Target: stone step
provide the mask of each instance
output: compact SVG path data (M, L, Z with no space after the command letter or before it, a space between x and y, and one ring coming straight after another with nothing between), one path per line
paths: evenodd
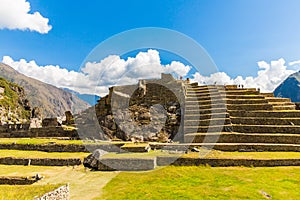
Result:
M219 96L223 95L223 96L227 94L223 91L224 92L215 91L211 91L209 92L187 92L186 95L188 97L199 97L214 96Z
M292 126L294 125L279 125L281 126L275 125L244 125L232 124L232 127L234 132L249 133L289 133L296 134L300 133L300 126L298 125Z
M296 106L294 105L274 105L273 108L275 110L295 110Z
M225 85L225 88L228 89L238 89L238 86L236 85Z
M230 110L271 110L273 109L272 105L268 104L239 104L233 105L235 104L229 104L228 106L227 104L227 109Z
M229 104L236 104L234 105L239 104L267 104L268 102L267 100L263 99L227 99L226 103Z
M228 118L229 116L229 114L225 112L223 113L217 113L203 114L199 115L201 114L188 114L184 115L184 119L187 120L201 120L208 119L223 118Z
M199 110L204 109L211 109L222 108L226 109L226 104L222 103L218 104L198 104L196 103L192 105L189 104L185 106L185 109L190 110L194 109L196 110L199 109L197 110L201 109Z
M285 105L295 106L295 104L291 102L269 102L269 104L271 104L273 106L287 106Z
M257 91L257 89L255 88L229 88L225 87L226 91L239 91L243 90L250 91Z
M231 95L227 94L226 97L228 99L240 99L238 100L246 99L250 99L248 100L255 99L265 99L265 97L261 95Z
M217 104L217 103L220 104L220 103L227 104L268 104L268 101L264 99L231 99L225 98L227 99L221 98L214 99L209 98L202 100L203 99L193 98L187 98L186 101L186 105L194 105L198 103L199 104L212 104L210 103ZM291 104L286 104L289 105Z
M224 132L220 133L193 133L185 134L185 139L183 140L187 143L193 142L196 143L210 142L225 143L264 143L285 144L300 144L300 134L286 134L288 133L282 134L266 133L262 134L258 133L239 133L233 132L229 133L227 132Z
M269 102L290 102L292 101L288 98L284 98L274 97L266 97L265 99Z
M235 117L255 117L274 118L272 117L279 118L287 118L285 117L292 118L300 118L300 110L282 111L275 110L271 111L240 111L237 110L233 111L228 111L230 112L230 116Z
M185 118L184 125L187 126L207 126L218 125L231 124L231 122L229 118L215 118L213 119L196 120L186 120Z
M255 117L231 117L230 119L233 124L238 124L257 125L294 125L300 125L300 118L273 118Z
M188 96L186 97L186 101L203 101L218 100L224 100L225 96L219 95L209 96L209 95L207 96L203 96L199 97L195 96Z
M224 85L199 85L201 86L197 85L193 85L189 84L191 85L187 85L187 88L194 88L201 89L205 89L210 88L208 89L213 88L224 88Z
M214 99L202 100L192 99L194 100L187 99L185 103L187 104L185 105L195 105L199 104L200 105L215 104L226 104L227 102L226 100L222 99Z
M259 95L259 92L257 91L248 90L244 90L240 89L242 90L236 90L226 91L226 95Z
M189 89L186 89L187 94L198 93L205 93L216 92L220 91L216 88L205 88L207 89L199 88L191 88L193 89L187 88Z
M196 109L197 110L190 108L192 109L187 109L187 107L185 110L185 114L189 115L196 114L210 114L223 113L227 112L227 109L226 108L222 108L206 109L200 109L202 110L198 109L200 110Z
M210 126L185 126L184 128L184 132L185 134L199 132L205 133L206 132L228 132L232 131L232 129L231 125L214 125Z
M274 94L272 93L259 93L262 95L266 97L274 97Z

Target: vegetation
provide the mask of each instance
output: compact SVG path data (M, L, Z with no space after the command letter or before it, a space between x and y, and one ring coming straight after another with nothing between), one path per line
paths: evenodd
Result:
M0 150L0 157L7 157L26 158L80 158L82 159L88 155L89 155L89 153L77 152L51 152L33 151L29 151L11 150Z
M41 196L46 193L52 191L61 186L62 185L52 185L48 184L48 185L41 186L35 185L15 185L17 186L9 185L0 185L0 199L7 200L13 200L18 199L27 200L31 200L36 196Z
M300 159L300 152L226 152L213 150L208 152L208 151L203 154L198 153L178 154L170 154L165 152L157 151L151 151L148 153L112 153L106 154L102 157L105 158L149 158L159 156L172 156L188 158L220 158L241 159Z
M3 99L0 99L0 107L2 107L6 109L6 110L10 110L12 111L17 110L17 114L20 115L18 116L24 119L28 119L30 116L30 111L26 111L22 104L25 102L22 102L23 98L25 98L24 89L16 84L8 81L5 79L0 77L0 87L4 88L4 90Z
M104 192L102 196L94 199L96 200L105 199L107 200L112 199L183 199L266 199L266 195L271 195L273 199L298 199L300 195L300 167L289 167L257 168L233 167L222 168L200 167L174 167L170 166L149 172L138 173L130 172L122 172L111 181L104 187Z
M47 144L51 143L62 144L67 144L65 145L72 144L79 144L77 145L83 144L83 141L81 140L70 140L56 139L52 139L34 138L0 138L0 144L13 144L11 143L20 144L33 144L31 145L40 144Z
M50 185L55 185L60 186L69 183L70 187L71 195L70 199L75 200L89 200L101 196L102 192L101 188L106 184L114 177L119 173L117 172L101 172L85 170L83 166L68 167L42 166L32 166L0 165L1 176L32 176L37 173L46 178L41 180L29 187L9 186L1 186L0 193L0 199L7 200L19 200L28 199L32 200L36 193L43 189L40 188L48 187ZM11 195L7 197L5 191L10 191ZM30 193L33 195L24 196Z

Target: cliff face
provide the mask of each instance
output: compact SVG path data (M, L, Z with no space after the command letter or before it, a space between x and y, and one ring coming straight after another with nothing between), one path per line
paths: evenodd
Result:
M23 87L25 91L26 97L30 102L32 107L40 107L42 111L44 117L50 117L63 116L65 111L69 110L73 113L77 113L88 108L90 106L85 102L74 95L68 92L51 85L42 82L32 78L26 76L18 72L9 66L2 63L0 63L0 76L6 79Z
M300 102L300 72L297 72L291 75L275 89L274 94L276 97L280 97L289 98L294 102Z
M25 123L29 120L30 114L30 108L29 103L25 96L24 89L18 85L8 81L6 79L0 78L0 124L15 123Z

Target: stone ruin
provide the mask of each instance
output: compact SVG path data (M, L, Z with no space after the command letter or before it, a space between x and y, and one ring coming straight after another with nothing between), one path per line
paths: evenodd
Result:
M204 141L213 143L219 140L224 142L245 141L255 141L260 142L268 138L274 138L274 133L280 133L282 138L285 133L289 133L293 134L300 133L300 111L296 109L296 105L289 100L291 99L274 97L273 93L263 93L259 90L255 88L247 88L235 85L206 85L200 86L196 83L189 83L189 80L175 80L170 74L162 74L161 79L147 80L140 80L138 84L134 85L118 86L111 87L108 95L100 99L96 105L75 118L81 135L79 136L83 139L113 140L117 139L136 142L147 141L167 142L174 141L178 141L187 143L196 142L201 143ZM256 136L261 133L271 133L262 135ZM254 138L252 133L256 133ZM206 133L210 133L208 137Z
M183 112L184 95L184 84L180 81L176 80L169 74L162 74L162 79L146 80L141 80L137 85L115 86L110 88L108 95L100 99L96 105L88 110L82 113L81 116L77 116L76 123L79 130L79 135L82 132L81 138L86 138L104 140L120 139L124 141L142 142L143 141L152 141L169 142L175 140L183 139L181 123L182 119L181 116ZM181 136L177 133L181 132Z

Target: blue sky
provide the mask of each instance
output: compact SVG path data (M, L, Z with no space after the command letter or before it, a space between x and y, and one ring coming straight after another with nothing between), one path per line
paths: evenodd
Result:
M163 27L181 32L194 39L206 49L221 71L233 78L239 75L244 76L256 76L258 69L257 62L262 61L269 62L283 58L287 63L300 60L300 11L300 1L294 0L185 0L118 1L114 0L108 1L100 1L96 0L90 1L46 0L41 1L33 0L28 0L31 6L30 14L37 11L44 17L49 19L49 24L53 27L47 34L41 34L36 31L20 30L11 30L4 28L0 30L0 57L9 56L14 60L24 59L28 61L33 60L39 65L58 65L69 70L77 70L87 55L96 45L115 34L131 29L143 27ZM7 2L7 0L0 0L0 4Z

